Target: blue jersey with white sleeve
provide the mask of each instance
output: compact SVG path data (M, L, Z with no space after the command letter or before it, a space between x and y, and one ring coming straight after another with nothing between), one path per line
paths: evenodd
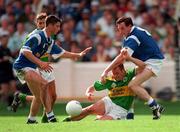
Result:
M137 27L133 26L130 33L126 38L124 41L123 46L124 47L126 47L130 49L130 55L132 55L132 57L139 59L143 61L145 61L149 59L164 59L164 57L159 48L157 44L148 31L139 27Z
M14 69L21 69L26 67L30 67L35 69L37 66L36 64L32 62L23 55L22 51L27 51L32 52L32 54L38 58L39 58L43 55L48 52L48 53L52 54L56 54L60 55L64 53L64 50L56 45L54 40L52 38L48 38L46 33L45 30L38 30L36 29L28 35L24 42L24 44L21 49L18 57L14 63L13 66Z

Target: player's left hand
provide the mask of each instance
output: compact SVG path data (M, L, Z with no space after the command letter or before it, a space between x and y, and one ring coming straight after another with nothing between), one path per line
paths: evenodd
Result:
M80 56L81 57L82 57L88 53L92 48L93 47L89 47L84 50L79 54Z

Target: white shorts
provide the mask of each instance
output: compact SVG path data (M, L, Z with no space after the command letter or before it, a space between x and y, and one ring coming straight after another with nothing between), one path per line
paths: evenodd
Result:
M126 119L127 113L128 111L125 109L119 106L112 102L110 98L107 96L102 99L104 101L105 105L105 115L111 116L114 120L122 119L120 120L125 119Z
M150 59L144 62L148 65L145 67L149 69L157 76L158 76L160 71L162 67L163 61L163 59Z
M40 74L46 81L50 82L54 80L55 80L54 72L53 71L51 72L47 72L43 70L38 69L40 73Z
M14 69L14 71L19 80L22 84L26 83L25 78L25 72L27 72L31 70L37 72L39 75L39 72L37 70L30 67L26 67L18 70Z

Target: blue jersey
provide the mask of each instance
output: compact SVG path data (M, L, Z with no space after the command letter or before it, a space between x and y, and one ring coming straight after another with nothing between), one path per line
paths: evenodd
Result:
M164 59L164 57L159 48L157 44L153 38L152 37L150 33L144 29L141 29L143 28L133 26L130 33L124 41L123 46L124 47L130 48L132 51L132 57L139 59L143 61L145 61L149 59Z
M25 40L23 45L21 49L18 57L14 63L13 66L14 69L21 69L26 67L30 67L35 69L37 66L36 64L32 62L28 59L22 54L22 51L25 50L32 52L32 54L38 58L39 58L46 53L52 54L56 54L60 55L64 53L64 50L55 44L55 42L52 38L48 38L46 33L45 30L37 30L37 29L35 30L29 34Z

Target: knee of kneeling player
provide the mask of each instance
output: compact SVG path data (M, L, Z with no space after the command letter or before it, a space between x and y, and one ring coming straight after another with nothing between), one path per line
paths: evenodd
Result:
M132 91L135 91L137 89L137 85L133 84L134 83L129 83L128 86Z

